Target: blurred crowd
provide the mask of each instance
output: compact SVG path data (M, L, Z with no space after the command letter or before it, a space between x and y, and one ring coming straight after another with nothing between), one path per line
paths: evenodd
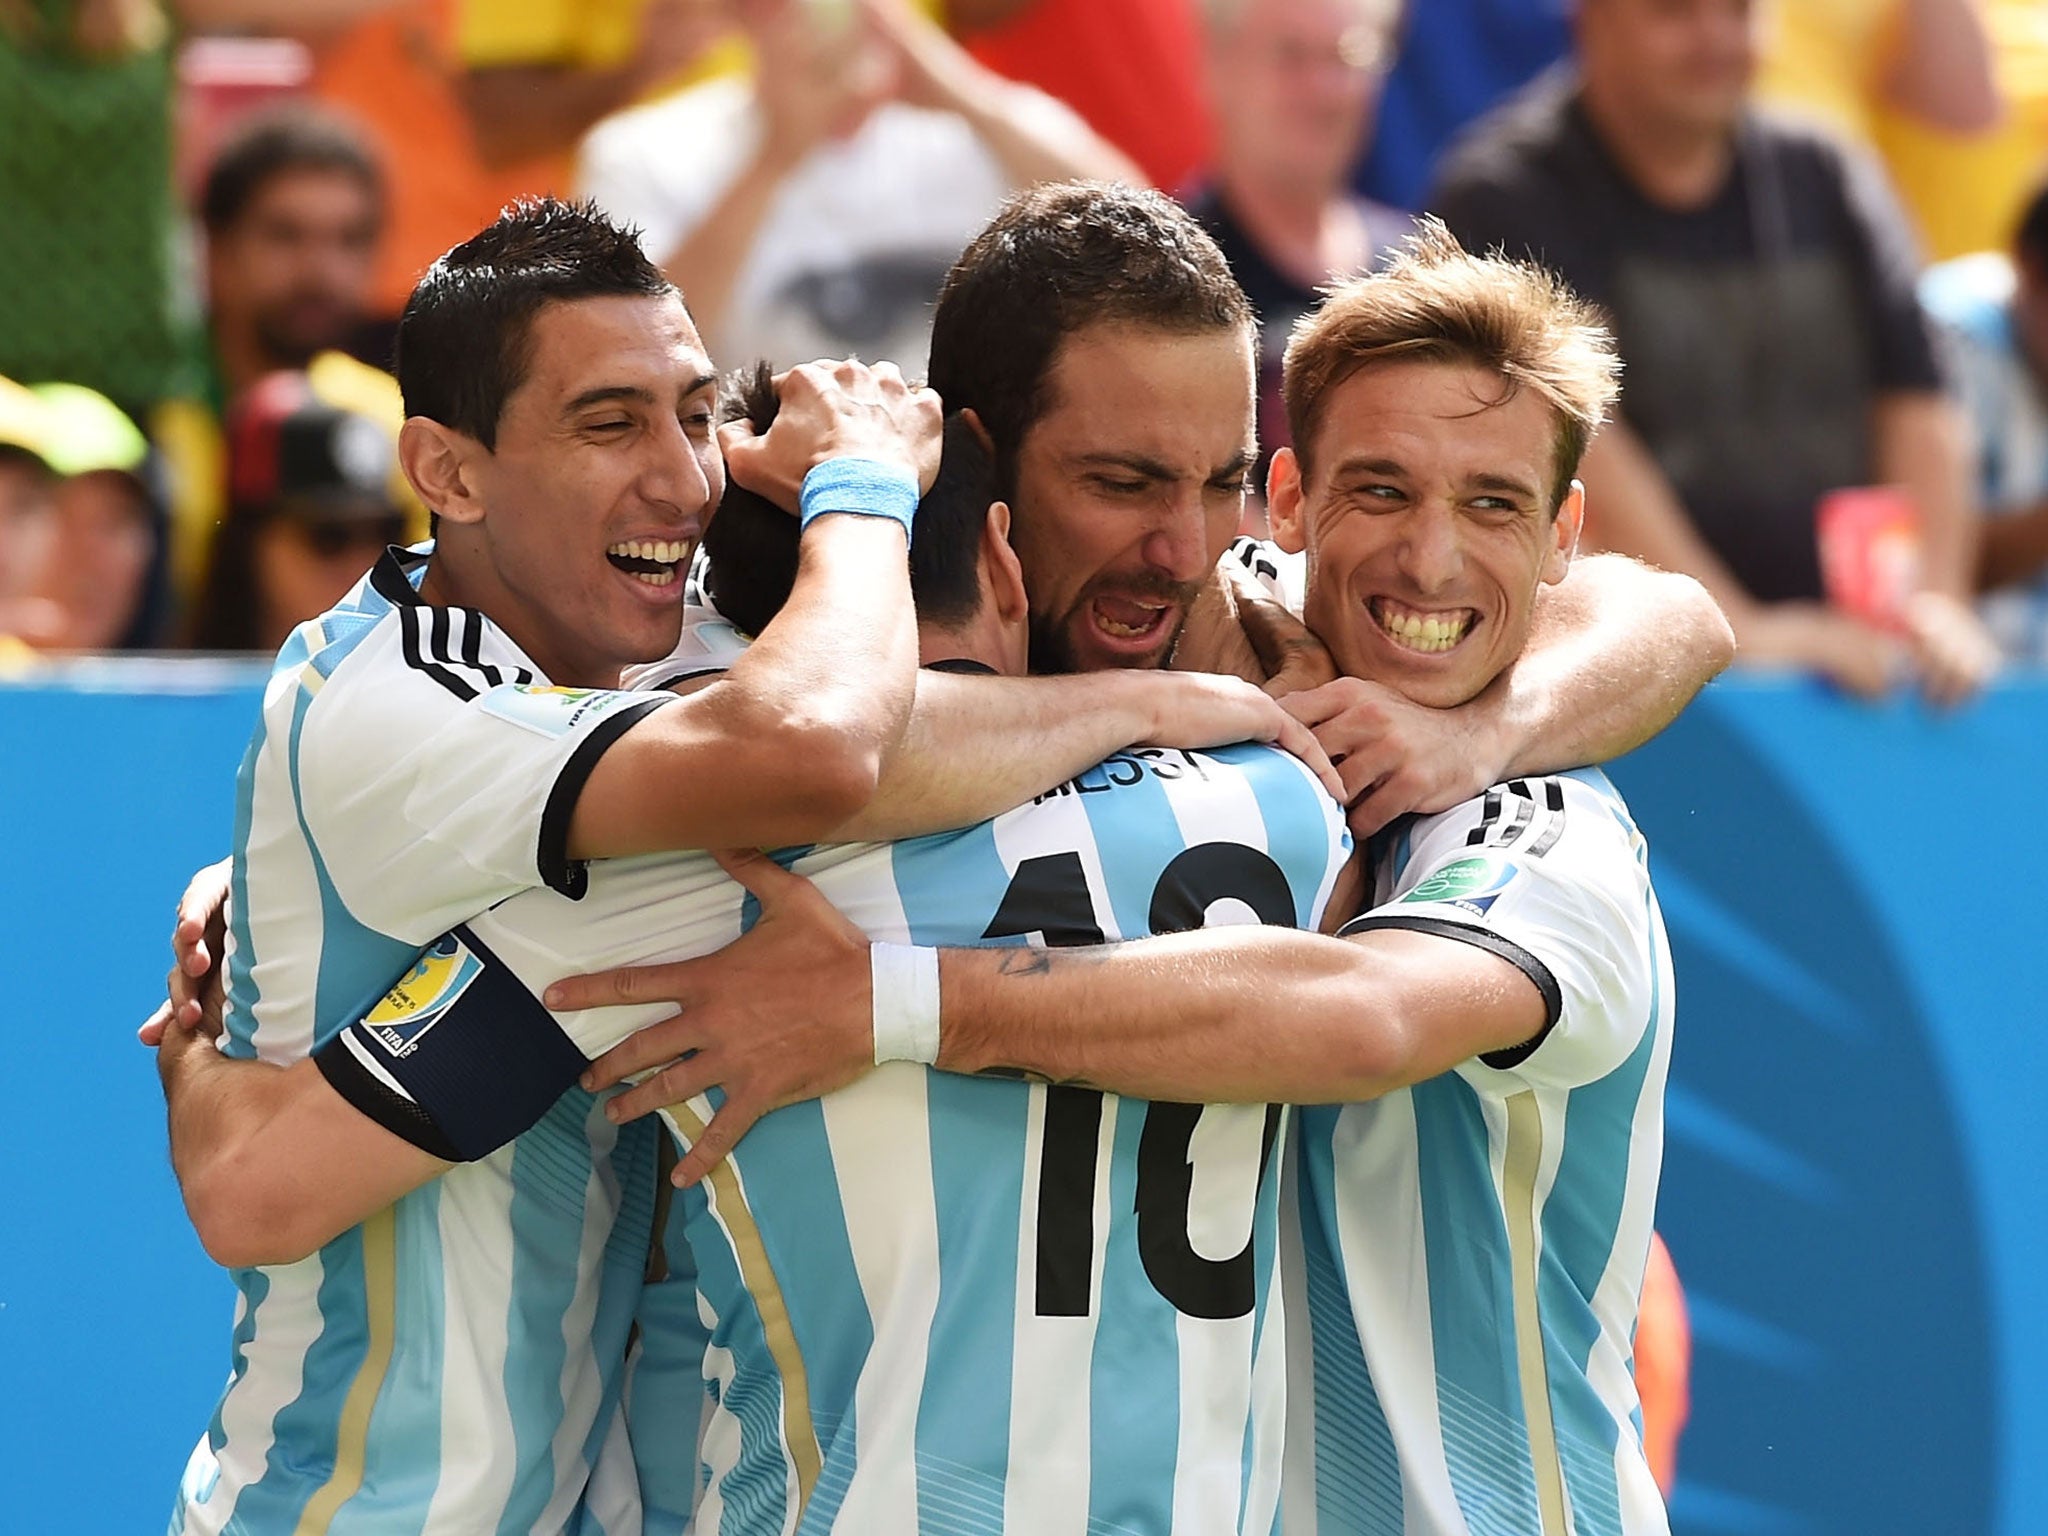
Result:
M724 365L853 354L922 369L931 301L947 265L1011 190L1049 179L1145 180L1182 196L1212 231L1262 318L1261 445L1286 442L1278 369L1288 332L1331 279L1371 269L1429 210L1473 249L1499 247L1547 265L1607 313L1627 364L1621 413L1586 460L1590 540L1700 577L1727 608L1748 662L1811 669L1859 696L1916 686L1941 703L1965 698L2005 664L2048 661L2048 4L2035 0L769 0L0 0L0 669L49 653L178 648L266 652L343 594L384 544L424 536L425 515L398 472L390 339L417 274L520 194L574 193L639 227Z

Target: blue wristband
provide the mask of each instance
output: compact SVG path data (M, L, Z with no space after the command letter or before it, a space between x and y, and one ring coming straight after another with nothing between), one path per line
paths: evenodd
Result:
M855 457L839 457L820 464L808 471L800 494L801 526L807 528L817 517L831 513L890 518L900 523L909 538L920 496L916 478L897 465Z

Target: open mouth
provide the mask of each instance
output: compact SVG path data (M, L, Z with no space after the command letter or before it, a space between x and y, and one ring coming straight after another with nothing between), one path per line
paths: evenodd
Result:
M606 552L608 560L620 571L652 587L667 587L679 580L691 548L686 542L653 540L631 540L610 545Z
M1400 648L1420 654L1443 654L1461 643L1478 621L1479 615L1473 609L1424 610L1414 609L1385 597L1374 597L1368 602L1369 611L1382 633Z
M1094 597L1089 606L1090 619L1097 634L1117 648L1148 648L1164 642L1171 632L1172 623L1179 610L1178 605L1168 598L1103 593Z

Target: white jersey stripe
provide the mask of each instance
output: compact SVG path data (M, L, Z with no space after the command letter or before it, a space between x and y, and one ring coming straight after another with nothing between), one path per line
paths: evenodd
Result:
M514 1427L505 1386L508 1330L483 1321L507 1316L514 1259L510 1217L513 1189L510 1166L514 1153L508 1146L479 1163L455 1168L438 1182L436 1219L447 1253L473 1248L482 1262L443 1268L444 1333L440 1400L441 1472L421 1536L461 1536L474 1528L476 1509L502 1507L514 1474Z
M820 1101L851 1250L876 1337L891 1339L891 1350L874 1358L858 1379L854 1396L857 1461L832 1529L848 1533L916 1529L918 1521L917 1415L926 1370L930 1330L938 1299L939 1241L924 1068L899 1061ZM868 1132L862 1121L894 1125L896 1137L885 1143Z

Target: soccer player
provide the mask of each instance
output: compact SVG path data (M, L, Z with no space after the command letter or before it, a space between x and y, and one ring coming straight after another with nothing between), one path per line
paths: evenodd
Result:
M692 1508L706 1376L714 1381L700 1528L737 1533L813 1529L912 1530L952 1509L972 1529L1034 1531L1083 1526L1269 1531L1278 1505L1282 1416L1280 1331L1266 1326L1278 1240L1277 1107L1147 1104L1083 1090L928 1072L913 977L906 996L875 1020L872 1077L761 1121L710 1181L679 1194L667 1218L684 1302L705 1324L650 1331L636 1370L629 1421L651 1528L678 1528ZM910 842L797 849L779 857L819 881L871 934L892 944L1094 942L1226 920L1315 926L1351 850L1339 806L1304 763L1270 746L1124 752L988 823ZM323 1052L335 1085L368 1116L450 1155L449 1133L506 1108L504 1058L575 1063L534 1101L543 1108L583 1064L648 1019L646 1011L607 1009L553 1019L534 999L546 985L577 969L707 952L750 925L750 897L703 854L592 863L580 902L536 889L469 920L371 1015ZM1027 662L1026 598L985 453L957 420L939 482L918 513L912 562L926 665L1016 674ZM795 572L750 568L743 611L773 610ZM701 1135L716 1106L703 1098L664 1111L685 1146ZM787 521L778 510L728 494L719 518ZM1035 1475L1050 1460L1076 1469L1065 1479Z
M1656 1189L1672 999L1668 957L1639 834L1604 776L1587 770L1506 781L1443 813L1406 819L1371 850L1371 908L1334 938L1269 929L1191 933L1095 951L943 952L938 1066L960 1072L1006 1071L1166 1099L1302 1102L1299 1214L1309 1347L1292 1372L1288 1530L1659 1534L1668 1527L1637 1430L1628 1359ZM1307 619L1348 674L1381 682L1429 708L1454 705L1487 688L1524 644L1538 590L1565 576L1584 512L1573 470L1616 393L1612 343L1588 309L1535 268L1465 255L1437 228L1381 275L1341 287L1289 347L1286 390L1298 448L1277 455L1269 500L1278 538L1308 556ZM764 913L748 935L715 956L655 971L573 980L550 991L556 1007L668 998L684 1008L675 1024L628 1039L585 1078L601 1086L690 1050L608 1107L626 1117L733 1080L775 1103L802 1076L837 1081L869 1049L869 944L794 873L761 863L742 870ZM774 1018L772 1066L753 1039Z
M585 860L721 842L803 840L864 819L917 831L969 821L1051 785L1147 730L1160 700L1100 678L1013 685L977 738L1005 742L1020 709L1041 719L1029 748L953 780L897 750L923 708L905 574L907 524L937 450L938 406L888 370L846 365L792 373L774 433L728 441L729 455L805 510L801 571L778 625L692 697L618 691L622 670L674 650L683 631L682 572L725 477L713 431L716 383L682 302L626 233L579 208L548 201L515 209L433 267L410 304L400 337L405 471L440 521L434 548L389 556L340 607L300 630L281 655L240 780L225 1051L179 1032L163 1054L175 1166L198 1231L240 1289L232 1380L184 1479L175 1528L198 1531L323 1530L340 1515L367 1528L560 1529L607 1429L651 1228L655 1139L613 1129L586 1093L552 1095L540 1122L492 1159L455 1170L371 1123L373 1152L311 1057L451 923L529 889L572 901L586 888ZM1188 679L1184 693L1227 738L1296 728L1253 690Z

